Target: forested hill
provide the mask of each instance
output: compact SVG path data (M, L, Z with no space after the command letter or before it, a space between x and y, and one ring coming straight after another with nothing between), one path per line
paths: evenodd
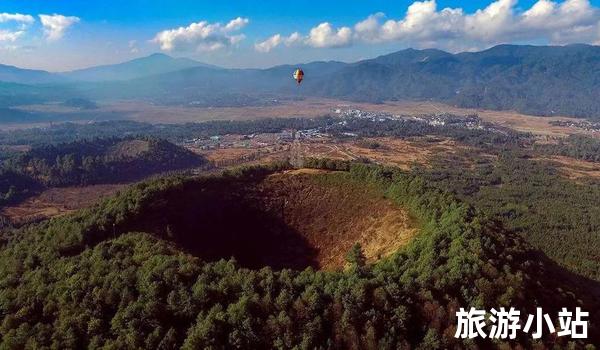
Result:
M205 164L204 158L167 141L155 138L107 138L77 141L55 145L36 146L29 151L4 160L0 172L0 204L17 200L24 195L45 187L51 187L123 182L137 180L156 173L198 166Z
M371 101L379 101L401 99L432 99L466 107L477 107L491 109L508 109L533 114L548 115L559 114L586 117L600 117L600 46L572 45L561 47L552 47L501 45L479 52L452 54L437 50L405 50L348 66L312 84L310 72L306 72L306 83L321 95Z
M587 343L597 343L597 302L589 302L590 294L573 289L515 235L482 216L480 212L416 177L395 169L331 162L334 168L347 170L318 176L321 185L355 183L372 188L395 203L408 209L420 224L419 235L402 250L372 265L366 265L359 247L348 255L349 268L343 271L324 271L265 268L251 270L223 253L221 260L210 259L204 252L214 251L256 253L253 249L242 249L245 242L268 245L278 240L262 240L243 229L223 234L221 225L242 227L254 225L266 216L273 218L281 211L262 211L244 200L247 190L284 166L243 169L217 176L195 178L181 177L162 178L138 184L95 207L25 228L0 240L0 297L0 348L121 349L426 349L583 348ZM573 308L584 300L591 317L590 340L573 341L544 333L543 339L535 340L523 332L509 342L479 338L467 340L456 339L456 309L473 306L484 309L513 306L525 313L532 313L538 305L554 317L560 307ZM273 231L283 234L281 224ZM187 249L196 241L198 249Z
M64 102L70 99L84 98L93 101L120 99L139 99L150 100L156 103L201 106L240 106L269 104L279 97L317 96L376 102L391 100L434 100L464 107L511 110L537 115L563 115L600 118L600 47L587 45L551 46L534 46L500 45L484 51L453 54L433 49L419 50L409 49L355 63L327 62L314 62L300 65L306 74L300 89L291 80L291 73L296 66L286 65L263 69L226 69L177 61L167 59L157 60L155 56L144 59L153 63L140 70L137 64L119 65L119 70L102 77L103 82L77 81L76 73L69 82L56 83L40 80L45 85L21 85L4 82L0 73L0 106L4 108L31 103ZM10 80L24 84L31 84L31 72L23 70L20 74L13 66L10 71ZM158 67L166 62L170 62L168 67ZM111 76L121 77L109 82Z
M305 73L305 79L300 89L290 83L290 76L293 66L283 66L260 70L239 69L235 70L217 70L201 67L149 77L123 84L119 89L97 89L99 94L109 96L114 91L126 91L131 98L139 94L166 102L180 103L188 100L203 104L221 105L229 103L253 103L248 96L261 93L332 97L352 100L378 102L389 100L434 100L464 107L511 110L537 115L564 115L600 118L600 47L585 45L553 46L528 46L500 45L484 51L453 54L434 49L420 50L408 49L383 56L350 64L335 62L321 62L301 65ZM177 92L176 96L160 93L165 90Z
M153 173L199 165L203 163L202 157L164 140L152 138L124 138L86 140L56 145L49 145L36 147L21 155L6 161L5 168L27 175L49 186L76 185L134 180Z

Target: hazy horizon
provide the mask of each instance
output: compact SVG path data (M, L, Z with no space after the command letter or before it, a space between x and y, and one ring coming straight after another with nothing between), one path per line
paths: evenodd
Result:
M575 43L600 44L600 0L526 1L509 0L460 2L451 0L409 1L388 2L380 0L348 6L338 1L312 3L308 0L287 4L269 0L258 3L247 0L236 2L236 6L182 0L171 2L166 6L160 1L110 1L102 3L39 2L35 3L7 0L0 11L0 61L5 64L31 69L39 69L56 72L117 63L159 52L178 57L187 57L203 62L230 68L262 68L293 62L332 60L350 62L412 47L417 49L435 47L449 52L478 51L503 43L510 44L562 45Z
M381 53L376 55L363 57L355 60L331 59L318 59L301 62L297 61L283 62L277 64L264 66L231 66L208 63L192 57L184 55L176 55L157 51L123 60L81 67L68 70L46 70L42 68L34 67L28 67L4 63L0 60L0 65L12 66L21 69L46 71L50 73L66 73L75 71L101 67L117 65L127 63L132 61L141 60L157 55L161 55L176 59L187 59L196 61L203 64L212 65L216 67L230 69L267 69L283 65L303 65L318 62L332 62L353 63L362 60L366 60L406 50L438 50L448 52L453 54L457 54L469 52L480 52L488 50L498 46L506 45L519 46L548 47L560 47L576 45L600 46L600 45L580 43L574 43L562 45L546 45L524 44L504 44L500 43L480 50L475 50L454 52L450 52L436 47L420 48L408 47Z

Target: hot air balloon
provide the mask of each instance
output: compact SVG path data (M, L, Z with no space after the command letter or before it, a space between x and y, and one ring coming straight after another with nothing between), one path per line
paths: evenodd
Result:
M304 76L304 72L299 68L298 68L294 71L293 75L294 81L295 79L298 85L302 82Z

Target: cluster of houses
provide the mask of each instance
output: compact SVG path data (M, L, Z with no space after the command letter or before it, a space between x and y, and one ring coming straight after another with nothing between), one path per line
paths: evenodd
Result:
M353 118L368 119L374 122L382 122L388 120L394 119L398 119L398 117L388 113L384 112L373 112L365 111L358 109L350 109L343 111L340 109L336 109L334 112L339 115L343 118Z
M495 127L484 122L476 115L459 116L450 114L422 115L421 116L403 115L395 115L384 112L370 112L352 108L346 110L336 109L332 111L340 116L340 120L333 124L323 126L309 129L297 130L288 129L277 133L261 134L235 135L216 135L206 138L195 138L184 141L184 144L205 150L224 148L258 148L280 144L284 144L299 140L311 140L327 138L331 136L329 132L331 128L338 126L343 126L347 124L348 120L356 118L368 120L374 122L383 122L393 120L406 120L426 123L433 126L453 126L472 129L489 129ZM342 134L349 137L357 137L357 134L347 132Z
M183 142L185 146L191 146L202 150L206 150L224 148L247 148L265 146L269 145L268 140L264 140L256 137L256 134L251 134L249 135L216 135L208 137L188 139Z
M403 117L403 119L409 119L419 121L434 126L445 126L449 125L471 129L484 128L484 124L482 120L476 115L459 116L450 114L436 114L438 115L417 116L407 117Z
M566 127L582 129L582 130L594 132L600 132L600 122L594 122L585 120L583 121L560 120L559 120L555 121L551 121L550 124L554 126Z
M382 122L390 120L408 120L422 122L434 126L444 126L449 125L466 128L473 129L477 128L482 129L486 127L486 124L476 115L472 115L460 116L447 113L443 113L432 115L422 115L418 116L408 115L396 115L384 112L371 112L358 109L350 109L343 111L340 109L335 109L334 112L344 118L354 118L367 119L376 122Z
M185 145L205 150L228 148L259 148L281 144L291 143L295 140L303 140L324 138L330 136L321 128L311 128L313 129L297 130L288 129L277 133L251 134L245 135L216 135L208 137L187 139L183 143Z

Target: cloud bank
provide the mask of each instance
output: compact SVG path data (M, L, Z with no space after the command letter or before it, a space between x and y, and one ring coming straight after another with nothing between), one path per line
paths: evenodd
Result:
M479 49L500 43L531 40L559 44L578 42L600 44L600 10L592 6L589 0L566 0L562 2L547 0L539 0L528 10L519 10L517 0L498 0L472 13L467 13L461 8L445 8L439 9L435 0L413 2L408 8L403 19L388 19L384 13L376 13L357 23L352 28L346 27L336 28L326 22L313 27L306 36L295 33L298 39L293 43L318 48L345 47L357 43L369 44L389 42L401 42L414 47L434 47L447 49L453 51ZM288 45L281 34L275 34L266 40L256 44L255 49L260 52L268 52L283 44Z
M204 21L193 23L186 27L165 30L157 33L152 42L158 43L162 51L188 51L192 50L203 51L213 51L233 46L240 42L245 38L244 34L232 34L246 26L250 21L246 18L237 17L224 25L220 23L211 23Z

